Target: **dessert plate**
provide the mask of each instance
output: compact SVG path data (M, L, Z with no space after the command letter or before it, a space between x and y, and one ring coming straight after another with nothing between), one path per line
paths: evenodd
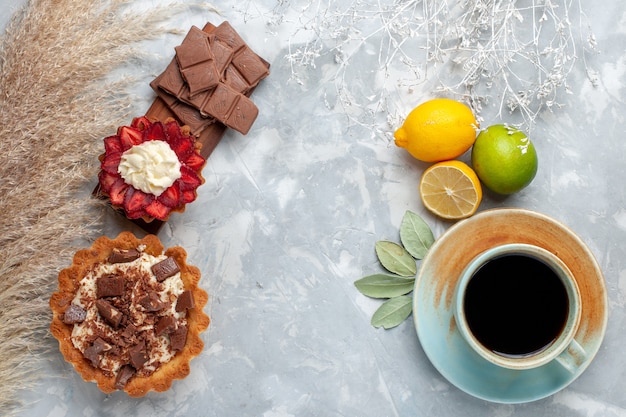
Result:
M522 403L537 400L553 394L570 384L588 367L599 349L606 329L608 315L606 290L602 272L590 250L578 236L564 225L546 215L523 209L491 209L483 212L453 225L434 243L423 260L416 280L413 303L414 321L419 339L425 353L433 365L449 382L472 396L497 403ZM581 292L582 314L580 325L575 338L588 354L584 364L574 373L569 372L555 361L531 370L514 370L497 367L479 356L463 339L456 327L453 302L455 288L462 270L474 257L491 247L509 243L525 243L539 246L555 254L568 266L575 278Z

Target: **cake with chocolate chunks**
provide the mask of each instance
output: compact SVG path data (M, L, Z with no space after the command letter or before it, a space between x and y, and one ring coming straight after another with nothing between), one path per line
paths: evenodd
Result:
M95 382L104 393L123 390L133 397L141 397L151 390L160 392L169 389L173 380L185 378L190 372L189 360L201 353L204 346L199 334L208 328L211 319L202 311L208 300L208 294L198 286L200 275L199 269L186 263L186 251L179 246L165 250L157 236L151 234L139 240L131 232L123 232L116 238L99 237L89 249L78 251L74 256L72 265L59 273L59 291L54 293L50 300L53 317L50 330L59 343L61 352L86 381Z

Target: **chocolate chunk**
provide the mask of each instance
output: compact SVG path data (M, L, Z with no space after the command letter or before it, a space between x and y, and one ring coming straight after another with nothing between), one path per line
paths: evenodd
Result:
M114 328L117 329L122 319L123 314L107 301L103 299L97 299L96 302L96 306L100 315Z
M135 326L131 323L129 323L123 330L121 334L123 338L130 338L134 336L136 334L137 330L136 326Z
M147 312L154 312L164 309L165 305L160 299L156 292L150 291L144 295L139 298L138 302L141 307Z
M145 341L142 341L135 345L129 349L130 362L133 367L138 370L145 364L148 360Z
M86 317L86 311L78 305L72 304L64 311L63 322L66 324L73 324L84 321Z
M176 319L172 316L164 316L159 319L156 325L155 331L158 337L159 335L172 333L176 328Z
M135 342L137 338L137 328L130 322L122 331L120 334L121 338L115 342L122 346L127 346Z
M93 344L101 351L106 351L110 350L112 346L104 340L102 338L98 337L94 342Z
M84 357L88 360L89 360L92 366L97 368L99 365L99 354L93 346L91 346L84 350Z
M180 326L169 335L171 348L175 351L181 351L184 347L186 343L187 335L187 330L188 330L186 326Z
M138 250L134 249L124 250L114 248L108 258L108 262L113 264L120 263L124 263L131 262L139 258L141 254Z
M104 341L102 338L98 337L99 338L95 339L91 346L86 349L85 348L84 357L90 361L93 367L98 367L100 360L100 354L105 351L111 349L111 345Z
M192 291L188 290L184 290L180 295L177 300L175 310L178 312L184 311L189 309L193 309L195 307L195 303Z
M124 365L118 372L115 383L115 388L119 390L123 390L128 381L134 376L136 372L134 368L130 365Z
M98 278L96 282L96 289L97 297L100 298L104 297L121 296L124 294L125 287L124 282L124 277L116 275L106 275Z
M156 277L157 281L161 282L170 277L180 272L180 268L174 259L175 258L169 257L155 264L151 267L152 271Z

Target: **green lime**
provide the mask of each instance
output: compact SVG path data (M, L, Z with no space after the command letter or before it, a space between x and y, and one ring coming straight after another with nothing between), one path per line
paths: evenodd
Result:
M536 175L538 164L538 159L534 146L525 133L513 127L501 124L491 126L480 132L473 146L471 156L471 162L474 169L479 178L488 189L500 194L509 194L514 193L529 185Z

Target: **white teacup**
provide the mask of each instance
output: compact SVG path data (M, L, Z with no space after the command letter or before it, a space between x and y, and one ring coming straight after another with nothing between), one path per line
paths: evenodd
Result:
M455 308L454 315L460 333L473 350L489 362L501 367L519 370L535 368L555 360L571 372L575 372L585 361L586 353L574 338L580 322L582 309L580 292L575 279L565 263L552 253L542 248L527 244L505 244L488 249L477 256L464 269L456 287L454 303ZM545 296L552 288L553 296L546 300ZM529 302L523 302L527 296Z

